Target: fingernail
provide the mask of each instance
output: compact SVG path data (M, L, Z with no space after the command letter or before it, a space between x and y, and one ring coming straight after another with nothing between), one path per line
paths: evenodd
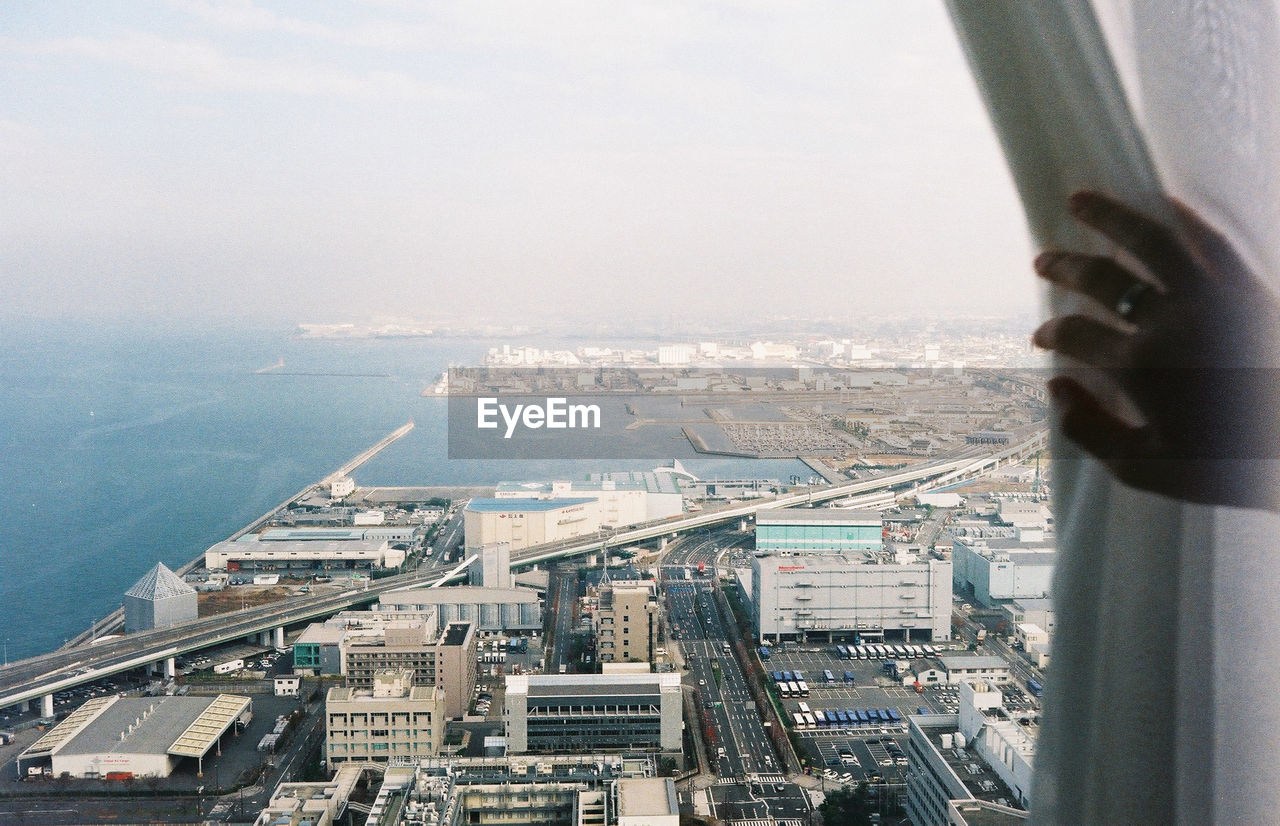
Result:
M1051 349L1051 334L1055 323L1051 320L1042 325L1033 332L1032 337L1032 341L1034 345L1043 349Z
M1049 277L1053 266L1061 259L1062 255L1060 252L1052 251L1045 251L1036 256L1033 262L1033 267L1037 274L1043 277Z

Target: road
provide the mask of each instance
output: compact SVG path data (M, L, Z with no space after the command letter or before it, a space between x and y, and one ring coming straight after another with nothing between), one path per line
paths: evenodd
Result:
M663 566L663 592L668 601L668 632L683 650L688 669L687 680L694 685L703 706L709 710L717 741L708 755L717 774L739 781L717 785L708 790L720 820L807 820L810 806L804 792L781 773L780 761L758 715L745 678L734 656L725 649L731 644L710 578L690 576L688 567L682 564ZM682 562L712 552L716 540L709 538L686 543L677 558Z
M10 664L0 669L0 708L177 655L280 626L311 620L368 602L383 591L440 580L445 568L436 562L413 573L377 580L362 592L348 591L336 596L320 594L192 622L94 645L82 645ZM795 506L912 484L938 483L994 466L997 462L1042 446L1045 434L1041 431L1025 442L990 453L975 448L870 479L777 497L652 523L605 537L526 549L512 555L513 566L597 551L603 546L626 545L690 530L708 529L749 517L762 508Z

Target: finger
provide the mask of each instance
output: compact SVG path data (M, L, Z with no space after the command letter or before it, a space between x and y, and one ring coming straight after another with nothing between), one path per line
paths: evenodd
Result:
M1037 346L1054 351L1092 366L1107 368L1127 365L1125 355L1130 340L1129 336L1104 323L1083 315L1069 315L1051 319L1040 326L1033 334L1033 342Z
M1061 287L1091 298L1106 308L1114 310L1121 297L1125 295L1142 280L1108 257L1053 251L1047 251L1038 256L1034 263L1035 270L1041 276Z
M1120 202L1098 193L1085 191L1074 193L1069 200L1069 207L1073 215L1131 253L1168 287L1172 288L1195 282L1197 268L1171 228L1151 219Z
M1225 235L1202 219L1199 214L1178 199L1170 199L1180 220L1193 254L1200 258L1209 274L1226 283L1238 282L1253 283L1247 277L1249 270Z
M1133 426L1111 413L1088 391L1074 380L1064 377L1055 377L1047 382L1047 388L1061 413L1060 426L1064 435L1092 455L1105 461L1116 471L1121 464L1138 459L1147 440L1146 428Z

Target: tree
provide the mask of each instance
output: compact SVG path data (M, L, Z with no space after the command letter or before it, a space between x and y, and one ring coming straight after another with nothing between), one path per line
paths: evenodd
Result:
M825 826L871 826L869 791L867 783L863 782L852 788L846 786L837 791L827 794L819 809Z

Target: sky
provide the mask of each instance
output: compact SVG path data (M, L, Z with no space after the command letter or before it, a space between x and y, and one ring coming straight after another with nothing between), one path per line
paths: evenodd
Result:
M709 318L774 314L821 317L902 311L978 314L1033 311L1038 301L1025 225L994 136L940 1L873 2L409 2L47 2L6 3L0 29L0 315L82 318L276 319L291 323L389 318L518 322L704 314Z

